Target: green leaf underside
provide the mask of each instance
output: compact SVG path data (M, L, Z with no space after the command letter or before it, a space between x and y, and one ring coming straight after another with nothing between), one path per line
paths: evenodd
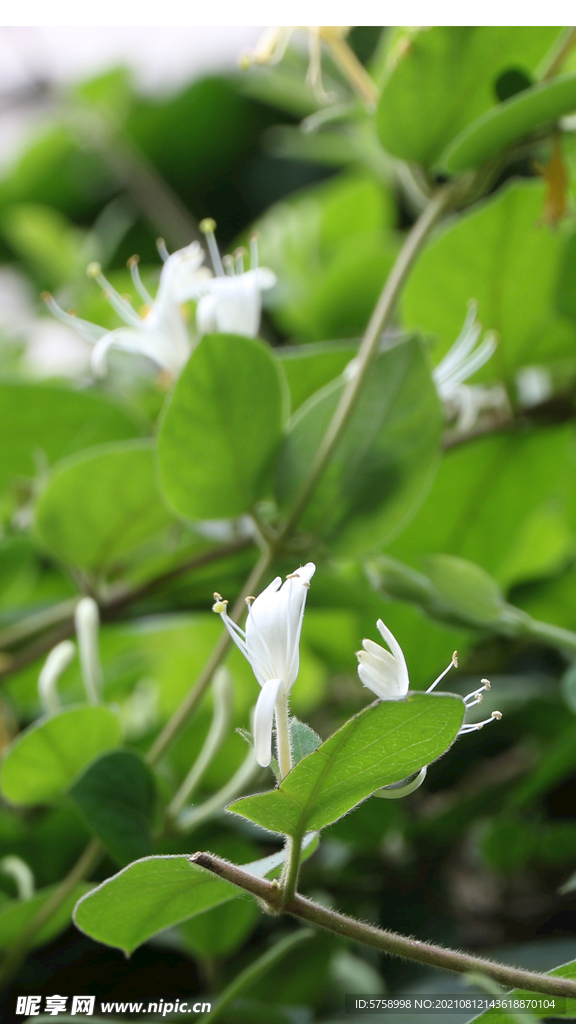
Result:
M149 768L136 753L128 750L117 750L103 756L89 766L85 773L72 786L70 794L80 809L89 826L101 840L116 860L122 865L152 853L151 827L156 796L154 778Z
M559 29L549 28L497 26L483 27L460 26L426 28L405 33L390 63L390 72L383 85L377 115L377 131L385 149L402 159L434 166L455 137L495 105L494 85L504 70L517 67L533 72L558 35Z
M89 446L130 438L142 432L124 409L100 395L49 384L33 384L21 382L0 381L0 446L2 453L0 472L0 487L4 487L15 476L35 477L46 461L50 464Z
M167 855L147 858L134 862L104 882L79 901L74 912L74 920L78 928L96 940L130 953L153 935L243 894L238 888L190 862L188 855ZM277 870L284 860L284 850L268 857L243 865L244 869L259 877L264 877ZM310 835L304 843L308 856L316 848L316 837Z
M410 693L406 700L380 702L369 706L351 719L316 750L298 763L275 790L235 801L229 809L270 830L298 838L309 830L321 829L335 821L381 787L401 780L435 760L448 749L456 737L463 721L464 709L462 699L454 695Z
M9 802L22 805L39 804L53 799L63 793L86 766L103 752L119 745L121 741L121 726L117 715L105 706L83 706L67 709L55 715L41 719L18 737L8 749L0 773L0 791Z
M485 1012L473 1019L474 1023L481 1022L485 1024L518 1024L518 1015L514 1017L514 1013L494 1009ZM535 1020L540 1020L541 1016L564 1019L565 1015L571 1020L576 1014L576 999L566 999L566 1006L565 1013L558 1014L551 1010L544 1014L535 1011ZM571 979L576 979L576 961L572 961L546 972L550 977L559 977ZM530 991L517 989L508 993L508 997L514 999L531 999L538 998L537 993ZM554 1000L555 996L545 996L550 1000ZM524 1012L528 1014L529 1010ZM522 1011L518 1010L517 1014Z
M452 173L477 166L485 160L543 125L552 123L560 117L573 111L576 107L576 74L567 74L546 82L540 82L488 111L466 128L453 142L440 159L439 164Z
M280 364L270 349L258 340L232 335L206 335L194 351L177 384L160 429L158 448L161 482L168 501L180 513L192 519L207 519L237 516L248 511L263 494L271 461L281 435L285 385Z
M414 512L426 495L437 467L442 420L440 406L425 357L417 338L413 337L377 356L344 436L337 445L329 466L320 481L302 519L302 525L328 541L336 550L348 553L368 550L390 538ZM289 507L307 475L312 460L331 420L341 396L344 383L341 379L330 384L302 406L289 426L287 437L279 456L277 489L281 507Z
M56 468L39 499L36 509L36 529L41 542L54 555L63 561L89 570L114 565L144 543L160 533L174 519L157 492L152 442L136 440L105 446L76 456Z
M39 890L28 900L10 900L0 906L0 949L9 950L18 939L22 932L56 890L58 886L54 885ZM36 948L47 942L68 927L74 906L80 897L91 889L90 883L81 882L76 885L51 917L32 937L32 947Z

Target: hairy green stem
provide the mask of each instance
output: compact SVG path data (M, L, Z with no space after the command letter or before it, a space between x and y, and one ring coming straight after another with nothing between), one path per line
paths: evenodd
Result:
M390 955L406 958L429 965L461 973L479 971L509 988L520 988L546 994L576 998L576 981L513 967L459 951L449 949L381 929L326 908L300 895L295 895L282 906L282 895L278 886L252 875L233 864L207 853L195 853L191 862L249 892L268 905L272 913L284 912L336 934L372 947Z

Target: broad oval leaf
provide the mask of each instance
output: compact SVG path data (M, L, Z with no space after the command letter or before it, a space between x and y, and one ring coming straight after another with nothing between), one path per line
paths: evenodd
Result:
M42 718L23 733L8 747L0 772L0 792L9 802L19 805L32 805L49 801L62 794L89 763L105 751L116 747L121 741L121 725L118 717L110 708L103 706L82 706L67 709L52 716Z
M237 887L191 863L188 855L169 855L144 858L133 863L94 889L79 901L74 912L74 920L78 928L96 940L130 953L153 935L241 895ZM244 865L244 869L259 877L264 877L277 870L284 860L285 854L283 850L276 854ZM316 836L310 836L303 844L309 856L316 847Z
M314 752L303 758L289 773L276 790L236 800L229 809L270 830L299 838L309 830L323 828L335 821L380 788L406 778L443 754L455 740L463 720L464 706L462 699L454 695L410 693L406 700L379 702L369 706L352 718Z
M58 889L57 884L39 890L28 900L15 899L7 901L0 906L0 950L10 950L20 937L24 929L28 926L39 911ZM42 946L68 927L75 904L91 887L89 883L80 882L70 892L50 917L35 933L31 940L32 948Z
M389 69L382 90L377 115L377 129L384 148L399 158L434 166L442 152L460 131L495 105L496 97L494 87L502 72L512 67L533 71L558 36L558 28L494 26L443 26L416 30L398 30L395 48L389 56Z
M115 859L122 865L152 853L151 829L156 797L155 781L151 771L139 755L129 750L116 750L102 756L92 763L71 788L70 794L78 806L89 827L95 832Z
M158 453L161 482L168 501L176 511L192 519L212 519L238 516L248 511L265 492L271 461L281 436L285 385L280 364L268 347L258 340L236 335L213 334L205 336L194 351L177 384L163 419L158 440Z
M440 159L439 164L452 174L479 165L526 135L547 124L551 125L560 117L573 111L576 107L576 74L567 74L544 82L540 82L512 97L484 114L458 135Z
M53 555L64 562L89 570L103 569L119 564L143 544L156 536L174 520L161 498L156 483L152 441L134 440L100 447L74 456L54 469L37 503L35 515L37 534L43 546Z
M100 394L49 384L2 381L0 385L0 447L2 451L2 460L0 468L0 487L4 487L14 477L33 477L48 464L91 446L129 438L141 434L141 426L120 406Z
M439 402L419 340L413 337L378 355L363 387L358 403L302 518L302 526L320 536L336 550L348 553L372 549L392 537L418 508L430 487L438 465L442 418ZM345 385L341 379L327 386L301 407L289 426L287 437L279 457L277 490L281 507L288 509L306 477L312 461L335 411Z

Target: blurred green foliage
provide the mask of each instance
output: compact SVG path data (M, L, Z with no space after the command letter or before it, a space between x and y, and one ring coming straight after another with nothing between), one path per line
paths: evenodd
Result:
M280 575L312 557L317 563L302 634L300 674L291 698L293 711L326 740L369 701L356 674L354 653L364 637L378 638L375 621L382 617L404 648L413 689L422 690L447 665L456 646L461 664L443 685L463 696L486 676L493 682L476 720L499 708L502 722L464 737L445 759L431 765L425 785L401 802L369 799L333 823L304 868L302 887L320 901L385 927L477 950L517 941L552 940L574 934L574 892L559 888L575 872L576 826L576 226L573 56L559 28L354 29L349 41L381 90L377 111L366 108L327 51L322 71L327 100L306 86L307 54L293 46L280 64L196 80L171 97L141 98L124 68L48 98L48 113L0 183L0 306L18 274L33 296L14 324L0 307L0 743L12 743L0 776L0 855L16 854L32 867L39 890L23 902L9 874L0 873L0 948L8 950L95 834L107 850L91 878L100 883L117 871L118 865L154 853L151 860L119 877L138 920L124 919L122 941L113 939L109 917L119 905L115 884L106 889L98 936L113 947L132 950L168 926L170 932L146 947L156 965L167 963L168 948L195 964L190 992L220 991L290 928L217 879L200 905L191 891L186 853L208 849L246 864L278 851L277 837L222 810L229 797L193 833L181 833L165 810L204 746L214 711L210 690L153 773L142 758L199 677L223 630L209 611L213 592L232 599L239 594L256 560L256 539L273 535L283 514L288 515L354 367L352 359L408 230L446 173L463 174L462 194L419 255L345 432L322 479L275 567ZM109 374L96 380L87 367L54 359L46 371L35 358L34 338L52 322L35 296L50 287L64 308L109 330L119 325L84 267L101 261L110 282L140 308L125 261L137 250L143 283L154 294L160 279L154 237L163 235L171 252L197 237L197 221L214 216L223 252L258 230L261 262L272 269L278 284L266 297L259 340L214 334L205 337L174 386L143 357L112 353ZM343 991L411 984L416 971L326 934L293 950L228 1009L231 1021L341 1022ZM58 681L63 710L45 719L36 688L43 655L71 629L76 597L89 592L100 600L104 707L76 707L84 698L81 669L76 658ZM431 373L452 348L474 299L483 329L497 332L497 350L469 382L479 403L499 387L497 404L481 404L471 429L461 430ZM259 689L249 666L234 649L228 662L234 681L231 727L193 794L194 809L215 797L242 768L250 749L235 730L247 728ZM44 960L30 959L23 978L32 990L60 991L59 950L80 957L88 947L104 978L108 947L88 945L69 927L76 888L35 939L39 946L61 935ZM254 772L241 793L271 788L272 776ZM368 793L359 787L338 814Z

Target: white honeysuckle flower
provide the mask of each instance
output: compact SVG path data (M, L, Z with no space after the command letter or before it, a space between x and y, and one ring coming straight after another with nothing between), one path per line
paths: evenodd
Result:
M409 676L405 658L399 643L380 618L377 622L377 628L390 650L386 649L369 639L363 639L363 650L357 652L358 663L358 673L362 683L382 700L400 700L407 696L409 689ZM481 703L484 692L490 690L490 682L486 679L481 679L481 686L463 698L467 710ZM459 735L481 729L486 724L502 717L500 711L493 711L490 718L478 723L465 723L459 731ZM430 694L453 667L458 665L457 652L454 652L448 666L431 685L426 692Z
M227 615L227 603L219 594L215 594L214 611L220 615L232 639L250 663L261 689L254 715L254 741L256 757L261 766L266 767L270 764L272 752L272 735L274 716L278 700L287 698L297 677L299 669L299 644L308 589L316 568L313 563L308 563L288 576L283 584L281 577L277 577L256 599L248 599L248 614L245 631Z
M212 276L210 270L201 266L204 260L204 251L197 241L171 255L167 253L163 242L159 239L159 250L165 259L156 296L152 298L140 279L137 256L128 261L135 287L145 304L142 317L137 313L129 301L115 290L103 275L99 263L90 264L87 272L103 287L106 298L127 326L110 331L63 311L49 293L44 294L45 301L53 314L94 345L92 356L92 367L97 376L106 373L108 350L113 347L147 356L174 377L179 374L190 355L193 345L182 309L183 303L196 296L198 287Z
M276 275L269 269L258 265L257 236L253 233L250 237L250 270L244 271L245 250L238 249L233 257L227 256L221 259L214 234L215 224L212 219L205 219L200 226L205 235L213 265L215 277L199 283L191 298L197 298L196 323L199 336L209 333L232 333L254 337L258 336L262 306L262 291L272 288L276 283Z
M507 395L501 385L494 388L486 388L478 385L470 386L463 383L485 364L492 357L497 345L495 332L487 332L482 341L478 344L482 331L481 325L476 323L477 304L471 300L463 327L457 340L432 373L433 380L440 398L445 405L449 418L457 417L457 428L461 431L469 431L474 425L480 412L486 409L494 409L498 411L508 411Z

